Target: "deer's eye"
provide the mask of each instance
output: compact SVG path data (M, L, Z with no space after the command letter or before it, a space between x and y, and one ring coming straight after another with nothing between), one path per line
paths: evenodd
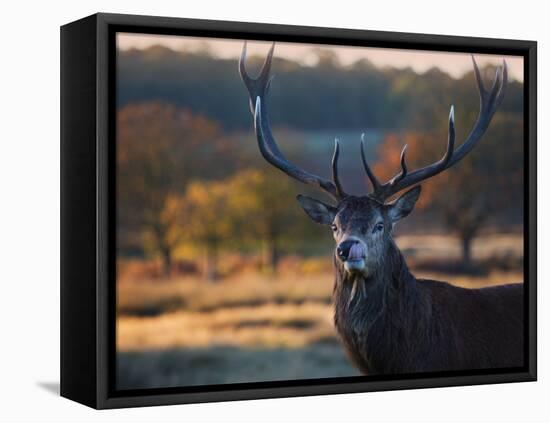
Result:
M333 232L336 232L338 229L336 225L337 224L332 224L331 227Z
M372 231L374 233L381 231L384 229L384 225L383 222L378 222L374 227Z

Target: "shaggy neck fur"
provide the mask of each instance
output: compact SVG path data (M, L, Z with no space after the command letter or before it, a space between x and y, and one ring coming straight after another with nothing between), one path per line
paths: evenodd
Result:
M335 257L336 278L333 295L335 307L335 325L350 357L363 372L371 374L400 372L411 368L413 360L417 360L424 353L423 348L430 344L430 338L435 334L432 325L430 302L424 299L415 277L411 274L401 253L393 241L390 240L388 250L374 274L367 278L360 276L351 277L343 268L342 264Z

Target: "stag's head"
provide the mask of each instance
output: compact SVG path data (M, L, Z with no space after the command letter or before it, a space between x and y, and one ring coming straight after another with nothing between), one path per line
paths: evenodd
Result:
M349 273L362 275L368 277L383 265L388 249L392 244L392 232L394 224L411 212L420 194L420 186L416 186L391 203L385 204L370 196L346 196L335 207L324 202L302 195L298 195L298 201L309 217L317 223L329 226L332 232L336 245L334 254L339 266Z
M373 190L365 196L353 196L345 193L338 178L339 143L336 139L332 163L332 181L310 173L296 166L287 160L278 147L271 131L266 105L266 99L271 82L270 71L274 49L273 44L257 79L250 77L245 69L246 53L246 42L243 47L239 68L240 74L249 92L250 108L253 115L256 135L260 152L267 161L289 176L303 183L320 188L334 199L333 205L302 195L297 197L300 204L310 218L316 222L330 227L336 243L335 256L339 265L352 274L361 274L367 277L375 272L384 261L388 247L392 245L392 230L397 221L405 217L412 211L421 191L419 183L442 172L457 163L471 151L487 129L493 116L502 100L507 83L507 67L505 62L497 69L491 90L486 89L474 58L472 58L480 99L480 110L477 120L468 137L459 147L455 148L454 110L452 105L449 113L447 149L443 157L438 161L425 167L409 172L406 162L406 146L401 150L401 171L386 183L380 182L369 167L365 154L365 135L361 137L361 156L363 165ZM399 192L411 187L405 193L392 200Z

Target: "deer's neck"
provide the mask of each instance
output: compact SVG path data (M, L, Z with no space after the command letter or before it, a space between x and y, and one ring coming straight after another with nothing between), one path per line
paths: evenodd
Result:
M363 310L367 307L398 305L409 297L417 294L416 278L411 274L404 258L397 246L392 242L377 271L369 277L358 276L352 276L347 273L335 258L336 280L334 288L334 295L336 302L336 306L345 309L349 312Z
M407 345L430 330L429 313L426 302L418 288L417 280L410 272L404 258L396 245L392 243L379 270L369 277L351 277L336 263L336 278L333 295L335 310L335 323L340 336L353 359L363 371L371 373L385 370L380 368L380 365L398 367L401 364L389 363L387 353L398 345L406 351Z

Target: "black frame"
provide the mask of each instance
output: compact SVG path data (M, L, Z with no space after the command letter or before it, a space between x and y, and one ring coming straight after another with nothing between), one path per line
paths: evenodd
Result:
M536 381L536 280L536 90L537 42L525 41L279 25L110 14L96 14L61 27L61 395L95 408L109 408L328 394L528 381ZM344 378L235 384L119 391L114 390L116 294L115 251L115 128L116 32L129 32L314 43L441 51L487 53L524 56L524 109L525 153L524 158L525 208L524 235L526 362L522 368L387 376L361 376Z

